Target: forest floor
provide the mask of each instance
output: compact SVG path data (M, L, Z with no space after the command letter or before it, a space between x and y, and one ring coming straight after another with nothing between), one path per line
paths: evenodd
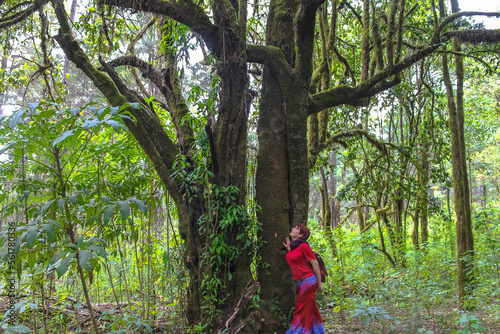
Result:
M388 304L386 305L377 306L379 311L371 313L365 312L366 317L365 324L360 316L356 317L352 317L353 311L348 314L345 311L335 312L331 309L322 310L322 314L326 333L345 334L357 333L406 334L422 333L427 334L450 334L455 329L458 334L462 333L473 334L479 333L500 334L500 314L491 314L482 310L475 310L470 312L467 316L469 321L460 322L461 317L464 321L463 315L459 315L455 305L450 304L427 310L425 309L405 309L399 308L393 305ZM390 318L381 315L380 310L388 310L384 314ZM497 306L500 302L496 300Z
M414 308L406 309L389 304L370 307L366 307L360 316L352 316L357 310L348 312L344 311L334 312L334 308L321 309L326 333L345 334L364 333L377 334L450 334L454 329L459 333L477 333L500 334L500 314L491 314L482 310L476 310L468 313L469 321L461 323L457 321L460 317L455 305L447 305L443 304L437 308L430 309ZM70 306L73 303L67 303L63 311L60 306L50 305L58 309L54 314L65 313L66 333L91 333L92 329L88 310L83 307L76 309ZM179 328L178 317L176 325L164 318L153 327L155 333L183 333ZM120 312L113 303L108 304L100 304L95 310L101 321L103 314L116 314ZM5 314L7 307L7 300L0 298L0 314ZM31 328L33 324L32 317L28 316L22 323ZM478 324L478 329L471 331L467 329L468 325ZM495 300L496 305L500 307L500 300ZM166 309L166 318L170 318L169 313ZM42 319L38 319L38 325L41 326ZM127 333L140 333L136 331L127 331ZM56 330L50 333L64 333ZM363 322L362 315L366 316ZM41 327L39 333L44 330Z

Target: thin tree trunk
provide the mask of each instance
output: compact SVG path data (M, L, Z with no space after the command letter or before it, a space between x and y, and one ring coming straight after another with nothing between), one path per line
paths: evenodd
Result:
M418 206L418 198L417 201L417 207L415 210L413 217L413 228L411 238L412 236L412 241L413 245L417 251L420 247L419 242L419 229L420 221L419 223L420 217L420 209Z
M323 167L320 167L320 171L322 179L321 195L322 201L322 227L326 234L327 234L328 240L332 249L332 253L334 257L337 257L337 249L334 237L332 231L331 221L332 219L332 215L329 198L328 181L325 175Z
M69 61L68 57L65 57L65 60L63 70L63 79L66 85L68 85L67 79L66 76L69 70ZM75 18L76 13L77 1L78 0L73 0L72 3L70 17L70 22L73 23Z
M419 192L418 198L417 202L420 201L419 205L420 207L420 214L421 236L421 241L423 246L428 243L429 234L428 229L428 208L429 196L427 187L429 182L429 170L428 151L428 147L425 145L421 153L422 155L422 171L419 175L419 181L421 188Z
M100 333L99 327L94 313L89 293L87 284L83 270L80 263L80 252L76 251L75 257L76 261L77 271L79 275L84 295L89 312L92 323L96 334ZM57 172L59 191L62 199L67 199L65 184L63 177L60 158L59 151L58 147L54 147L54 158L57 168L56 170ZM68 237L74 245L76 243L76 228L77 227L73 226L72 219L69 208L69 204L67 200L65 202L64 209L66 221L65 226L64 225Z
M460 43L454 38L453 47L455 54L457 85L456 100L455 98L451 80L450 72L448 68L448 58L446 54L443 55L443 76L447 92L448 100L449 123L451 138L454 196L454 200L456 216L457 252L457 278L458 302L461 308L470 308L464 303L466 297L472 294L474 277L473 271L474 265L474 240L473 236L470 203L470 192L468 180L467 166L465 146L464 123L463 88L463 84L464 68L462 52ZM454 13L459 11L457 0L452 0L452 9Z
M331 209L331 227L336 228L340 221L340 208L341 204L339 200L336 198L336 194L337 186L335 174L337 166L337 162L336 153L332 152L330 155L329 160L331 171L330 183L331 193L330 205Z

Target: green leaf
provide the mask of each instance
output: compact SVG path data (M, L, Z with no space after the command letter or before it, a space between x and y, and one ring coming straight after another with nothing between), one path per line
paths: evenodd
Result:
M10 129L13 129L22 121L24 113L28 110L19 110L14 114L10 120L9 125Z
M51 219L46 220L51 224L58 227L59 228L61 228L61 226L58 221Z
M107 253L105 249L99 246L95 245L92 245L87 248L91 250L93 250L91 251L101 257L106 257L107 255Z
M371 322L371 320L369 316L368 315L364 315L363 317L362 315L362 322L365 326L369 326Z
M122 216L122 219L125 220L130 216L130 206L128 201L118 201L119 209Z
M27 233L26 242L26 246L30 249L33 245L38 235L38 230L36 226L30 226L28 229Z
M52 205L55 201L55 200L55 199L48 202L44 205L42 207L40 211L41 214L45 213Z
M59 278L64 275L67 271L69 266L70 261L75 257L75 253L70 253L69 255L64 258L59 266L56 270L58 277Z
M84 236L79 236L81 237L78 237L76 241L77 243L77 247L80 249L82 246L84 240Z
M36 103L30 103L29 102L28 107L31 111L35 112L40 105L40 103L38 102Z
M51 242L55 241L55 235L54 226L51 224L42 224L41 226L42 228L45 232L47 236L47 237Z
M90 260L93 256L90 252L89 250L84 250L80 252L79 255L80 266L88 272L89 272L89 274L92 269L92 265L90 261Z
M58 209L63 209L63 208L65 204L65 199L62 198L57 201Z
M28 254L28 258L27 263L29 267L29 268L33 269L35 265L36 259L36 254L37 253L31 252L29 253Z
M71 204L76 205L78 202L78 200L77 196L69 196L68 199Z
M153 333L152 327L148 324L146 323L142 323L143 326L147 328L145 329L147 329L149 333Z
M53 147L59 143L63 141L67 138L73 135L74 134L74 130L69 130L67 131L66 131L52 142L52 145Z
M112 120L105 120L104 122L108 124L113 128L115 132L120 133L125 129L124 125L123 125L116 121Z
M54 264L58 262L62 257L69 253L69 251L64 251L66 252L63 252L59 254L54 255L49 262L49 264Z
M70 109L69 111L72 116L76 116L80 111L80 109L76 108L74 109Z
M5 330L8 334L8 332L19 333L31 333L32 331L29 327L22 325L16 325L14 326L13 326L5 328Z
M0 155L2 154L10 148L14 143L15 142L12 142L8 144L7 145L0 149Z
M137 199L132 199L132 202L136 204L139 211L146 215L147 213L147 208L141 200Z
M95 127L100 124L100 121L98 119L94 119L92 120L88 120L84 122L81 126L82 128L87 129Z
M110 205L109 205L108 209L104 212L103 217L104 223L108 223L113 215L116 208L116 205L114 204Z

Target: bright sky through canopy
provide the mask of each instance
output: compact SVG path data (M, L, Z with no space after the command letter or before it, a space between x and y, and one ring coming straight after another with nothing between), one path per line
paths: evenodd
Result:
M493 12L500 12L500 0L459 0L460 11L470 11ZM478 22L483 21L486 29L500 29L500 18L493 18L483 17L477 16L479 17L475 17L475 21Z

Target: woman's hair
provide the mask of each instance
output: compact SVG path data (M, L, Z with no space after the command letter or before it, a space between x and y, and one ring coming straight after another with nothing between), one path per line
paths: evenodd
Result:
M300 223L296 226L298 227L300 232L302 235L303 236L299 239L305 240L304 241L308 239L310 235L310 230L304 225Z

